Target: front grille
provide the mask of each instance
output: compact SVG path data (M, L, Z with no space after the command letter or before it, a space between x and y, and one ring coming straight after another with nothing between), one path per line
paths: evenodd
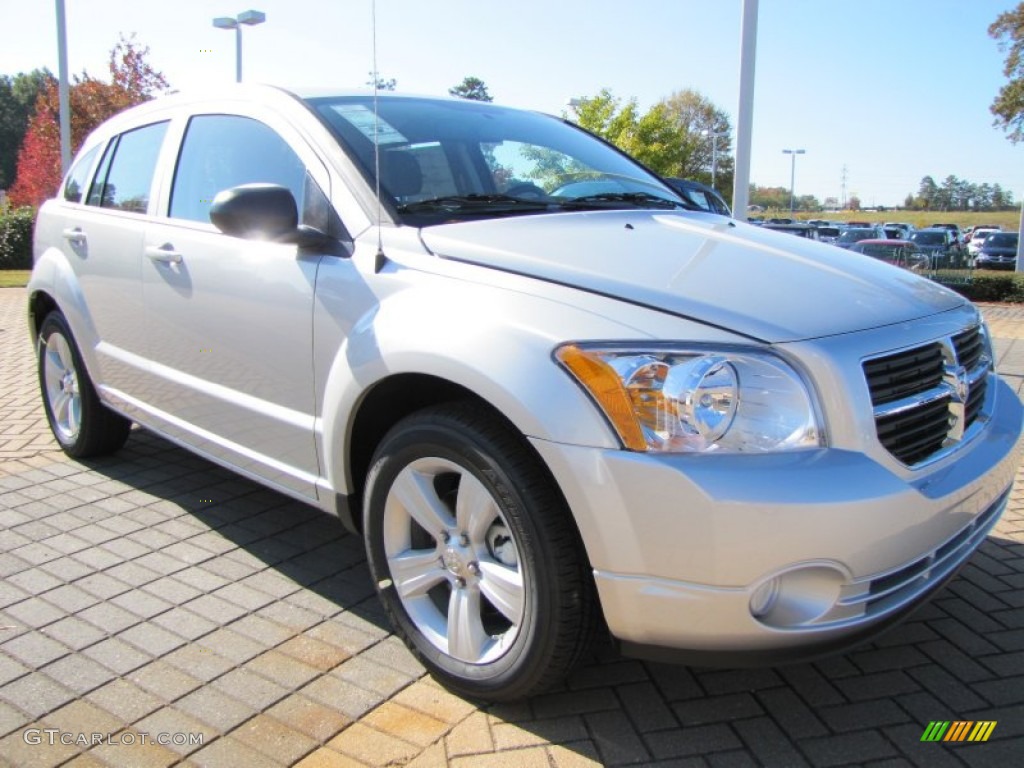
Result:
M991 361L987 358L985 339L979 325L957 334L919 347L864 361L863 368L874 409L877 435L882 445L897 459L908 466L920 465L962 439L982 413Z

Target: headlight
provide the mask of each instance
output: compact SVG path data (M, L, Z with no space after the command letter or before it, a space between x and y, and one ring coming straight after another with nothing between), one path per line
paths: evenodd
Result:
M638 451L693 452L764 452L816 447L822 445L821 432L808 389L796 371L781 358L760 351L734 350L636 350L569 344L557 349L555 355L598 404L626 447Z

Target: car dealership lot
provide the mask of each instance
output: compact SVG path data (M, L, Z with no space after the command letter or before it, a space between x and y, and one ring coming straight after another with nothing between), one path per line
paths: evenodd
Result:
M137 429L118 458L75 463L56 449L39 405L32 350L26 335L24 290L7 288L0 293L0 761L18 765L169 765L183 759L198 765L517 765L1008 765L1024 756L1024 495L1020 479L1001 523L956 580L908 622L861 649L814 664L759 670L703 670L637 662L602 648L564 687L520 704L481 708L438 689L388 629L369 580L362 544L330 517L255 485ZM1019 393L1024 385L1024 309L986 307L1002 370ZM919 741L926 726L934 720L996 721L989 742L948 745Z

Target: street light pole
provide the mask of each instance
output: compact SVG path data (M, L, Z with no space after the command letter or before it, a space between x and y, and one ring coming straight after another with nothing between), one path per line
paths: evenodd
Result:
M213 26L220 29L235 29L236 45L236 82L242 82L242 25L254 26L263 23L266 19L265 13L254 10L247 10L234 17L220 17L213 19Z
M783 149L782 152L791 156L791 189L790 212L792 216L794 209L794 205L795 199L794 195L795 183L795 165L796 155L805 154L805 149Z
M709 129L702 132L704 135L710 137L712 141L712 188L716 188L717 153L717 139L728 136L728 132L716 133Z

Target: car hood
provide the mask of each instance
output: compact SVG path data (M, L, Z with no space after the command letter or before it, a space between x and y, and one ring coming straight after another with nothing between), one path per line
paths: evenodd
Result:
M508 271L578 288L693 319L772 343L819 337L910 321L963 305L963 298L932 282L867 257L783 233L776 233L714 215L644 210L546 214L431 226L420 231L423 244L438 256Z

